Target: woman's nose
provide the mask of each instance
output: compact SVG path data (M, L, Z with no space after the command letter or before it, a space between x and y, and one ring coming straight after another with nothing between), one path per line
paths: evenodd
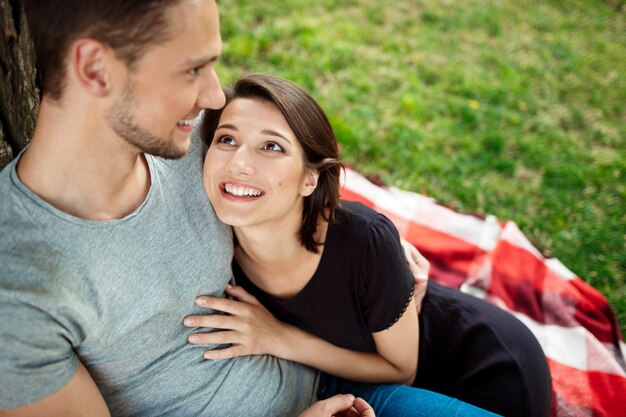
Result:
M245 147L241 147L235 151L232 157L226 167L229 174L234 175L252 175L254 172L254 168L252 159L249 155L249 153Z

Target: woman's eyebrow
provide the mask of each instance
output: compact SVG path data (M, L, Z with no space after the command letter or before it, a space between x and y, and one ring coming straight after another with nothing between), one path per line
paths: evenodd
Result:
M238 129L235 125L229 124L224 124L217 127L216 130L223 129L228 129L236 131L238 131Z
M269 129L265 129L260 132L260 133L264 135L273 136L281 138L291 145L292 145L292 141L289 139L284 135L276 131ZM227 123L220 125L214 130L227 129L239 132L239 130L235 125Z
M274 131L275 130L264 129L261 133L266 135L279 137L283 139L289 143L290 145L291 143L291 141L286 137L278 132Z

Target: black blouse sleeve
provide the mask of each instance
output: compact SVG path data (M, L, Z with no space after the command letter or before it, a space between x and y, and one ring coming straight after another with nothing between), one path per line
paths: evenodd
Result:
M361 299L361 307L371 333L384 330L390 327L402 316L413 294L414 282L403 250L401 246L398 231L390 220L380 213L376 213L369 223L368 238L363 255L360 273Z

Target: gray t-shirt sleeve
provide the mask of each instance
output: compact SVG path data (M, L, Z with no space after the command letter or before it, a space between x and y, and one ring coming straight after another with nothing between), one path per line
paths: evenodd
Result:
M77 358L71 347L67 328L36 304L8 291L4 287L0 292L0 338L3 342L0 357L0 408L11 408L34 402L52 394L68 383L75 372L77 365ZM31 294L29 298L45 297L45 294Z

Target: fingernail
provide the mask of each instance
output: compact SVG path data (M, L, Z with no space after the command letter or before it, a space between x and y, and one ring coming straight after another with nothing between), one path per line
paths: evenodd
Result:
M196 301L197 304L202 305L206 305L207 303L206 299L202 298L197 298Z
M191 317L188 317L184 319L184 324L190 326L194 325L196 320Z
M188 339L190 341L188 342L194 343L199 341L199 337L196 335L190 335Z
M233 287L233 286L229 284L225 287L228 289L232 289Z
M211 356L210 352L205 352L203 355L204 358L208 360L211 360Z

